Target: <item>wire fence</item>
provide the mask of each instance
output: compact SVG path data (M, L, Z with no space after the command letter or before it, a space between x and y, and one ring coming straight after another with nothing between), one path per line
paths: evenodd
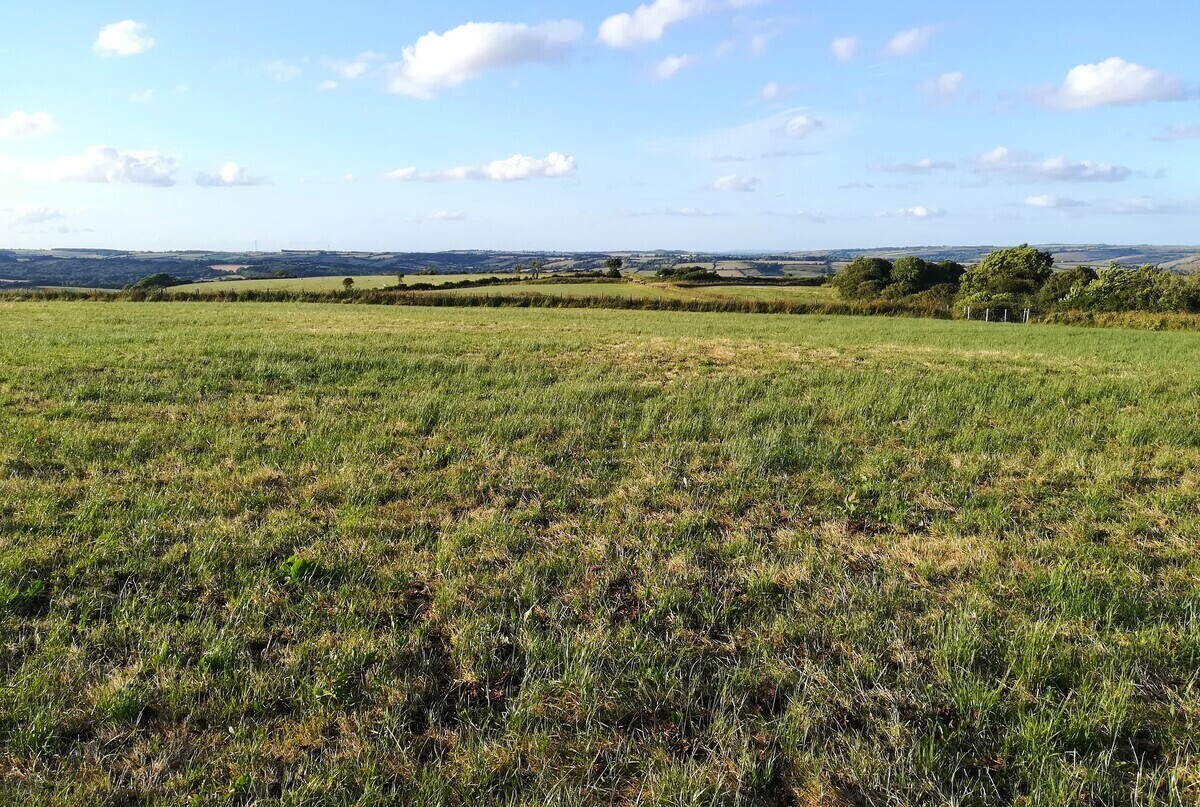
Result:
M1011 309L1007 308L994 308L986 307L982 309L965 306L964 311L966 319L986 322L1007 324L1009 323L1028 324L1035 320L1035 312L1030 308Z

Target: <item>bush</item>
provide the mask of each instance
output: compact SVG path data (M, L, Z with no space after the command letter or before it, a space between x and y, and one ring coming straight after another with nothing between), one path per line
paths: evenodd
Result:
M656 275L659 279L667 280L672 282L697 281L719 281L723 279L719 274L699 266L685 266L681 267L666 267L659 269Z
M860 256L834 277L831 282L843 298L851 300L868 300L880 297L883 290L893 283L893 265L885 259Z
M1200 310L1200 289L1194 279L1186 279L1149 265L1134 270L1113 265L1095 274L1095 279L1085 284L1074 285L1061 299L1061 307L1069 309L1102 312L1133 311L1162 312L1186 312Z
M962 305L1001 307L1021 307L1030 303L1032 298L1052 276L1054 259L1050 253L1023 245L1015 248L998 250L985 257L982 262L965 273L962 277L958 303Z
M169 274L165 273L156 273L143 278L136 282L125 286L125 290L154 290L189 284L188 280L180 279Z
M1072 269L1054 273L1045 283L1036 296L1035 302L1039 308L1048 309L1053 307L1078 288L1082 288L1096 279L1097 273L1089 267L1080 266Z

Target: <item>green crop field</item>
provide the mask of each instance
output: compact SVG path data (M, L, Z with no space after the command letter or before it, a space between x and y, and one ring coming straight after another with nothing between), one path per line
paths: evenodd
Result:
M548 309L430 308L300 304L0 302L0 804L233 805L1197 805L1200 790L1200 335L901 319Z

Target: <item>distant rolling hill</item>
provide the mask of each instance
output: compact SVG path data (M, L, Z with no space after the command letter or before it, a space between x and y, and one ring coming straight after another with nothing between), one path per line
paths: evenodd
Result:
M652 273L664 267L694 264L712 268L729 277L831 274L859 255L893 258L913 254L932 260L953 260L969 265L979 261L996 246L921 246L867 249L847 249L768 253L717 253L673 251L583 252L517 252L493 251L402 252L289 251L275 253L190 251L170 252L132 252L97 249L0 250L0 288L48 286L119 288L154 273L166 273L191 282L272 277L322 277L382 275L510 273L533 261L543 261L546 271L561 272L597 270L613 257L621 257L629 271ZM1180 273L1200 272L1200 246L1106 245L1041 244L1040 248L1052 251L1060 267L1081 265L1104 266L1113 261L1130 267L1150 263Z

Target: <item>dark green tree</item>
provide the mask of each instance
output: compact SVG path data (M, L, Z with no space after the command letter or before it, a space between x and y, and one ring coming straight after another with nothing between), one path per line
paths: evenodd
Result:
M124 287L128 290L149 290L160 289L183 285L187 284L189 281L175 277L166 273L156 273L143 278L136 282Z
M1035 302L1040 309L1049 309L1062 302L1063 299L1077 290L1081 289L1097 279L1097 273L1088 266L1080 266L1071 269L1053 273L1036 295Z
M834 277L831 283L844 298L856 300L872 299L878 297L884 288L892 284L892 264L885 259L860 256Z
M605 265L607 268L607 276L614 278L618 278L621 277L621 270L624 265L624 261L620 258L613 257L605 261Z
M967 271L962 277L959 304L973 305L1014 306L1028 304L1052 275L1054 260L1052 254L1024 245L1018 247L998 250L987 255L981 263Z
M351 277L345 277L342 281L342 285L344 290L348 291L354 288L355 280Z

